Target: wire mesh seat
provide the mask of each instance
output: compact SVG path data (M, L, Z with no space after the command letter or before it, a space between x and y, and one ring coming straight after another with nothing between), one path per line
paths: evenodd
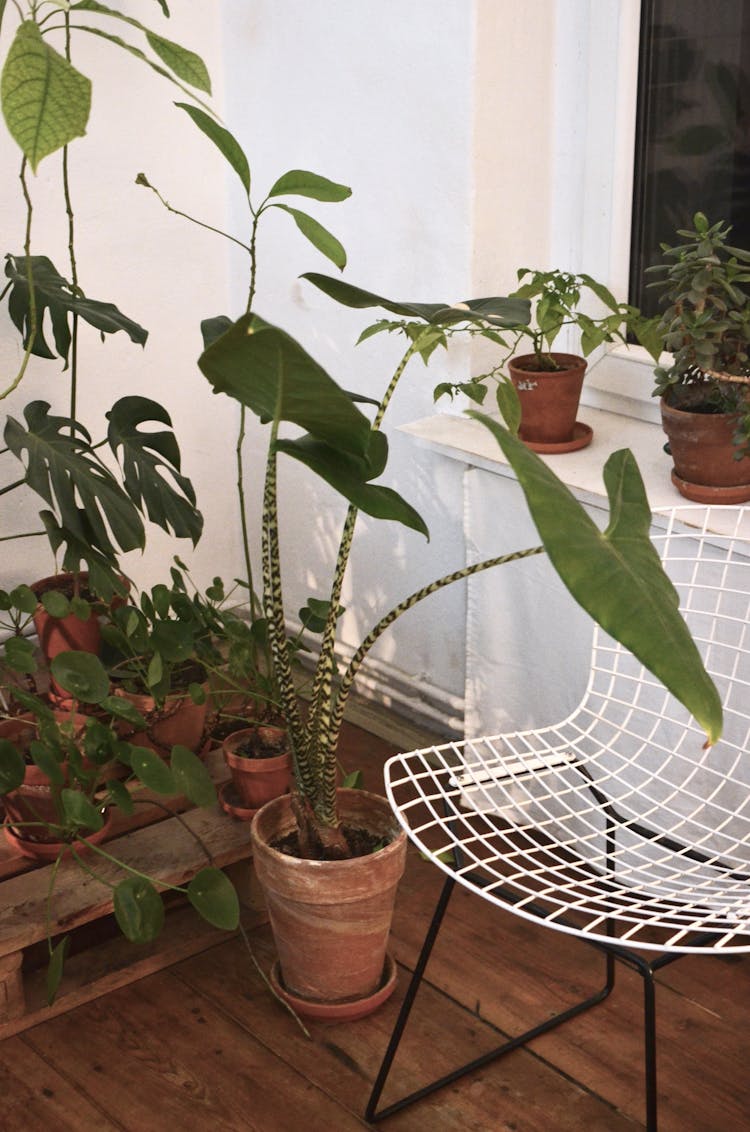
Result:
M577 711L555 726L436 746L396 756L386 764L386 791L399 820L421 851L446 873L446 882L367 1111L368 1119L378 1120L604 999L613 988L615 960L625 961L643 976L645 997L646 1111L649 1132L657 1128L654 973L688 952L733 953L750 951L750 508L697 507L685 505L655 518L651 537L679 594L681 609L724 704L724 734L717 746L704 747L705 735L678 702L627 650L596 628L588 688ZM378 1113L376 1107L452 891L457 883L508 911L587 941L606 955L606 976L603 988L583 1002Z

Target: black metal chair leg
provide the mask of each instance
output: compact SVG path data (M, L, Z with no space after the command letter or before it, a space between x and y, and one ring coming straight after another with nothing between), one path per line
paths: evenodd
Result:
M377 1107L405 1028L448 905L450 897L456 882L452 877L448 877L441 893L411 980L409 985L364 1114L366 1121L373 1123L386 1118L467 1074L520 1047L603 1001L614 987L615 966L612 954L606 953L606 979L603 987L589 997L518 1036L505 1041L501 1045L378 1111Z
M655 983L652 971L641 971L644 983L644 1036L646 1115L646 1132L657 1132L657 1100L656 1027Z

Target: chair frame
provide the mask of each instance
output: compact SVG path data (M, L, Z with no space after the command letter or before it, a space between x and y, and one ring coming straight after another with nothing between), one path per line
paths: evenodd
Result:
M580 752L567 750L556 727L431 748L393 757L386 765L386 788L393 808L409 837L447 875L365 1110L365 1119L374 1124L537 1038L604 1001L614 989L616 966L620 962L641 976L643 989L645 1109L647 1132L657 1132L658 1114L656 1011L656 973L687 954L750 952L750 898L738 904L733 893L749 890L750 857L744 869L730 851L728 860L712 846L708 832L698 849L672 835L669 827L655 828L627 811L631 800L613 801L603 792ZM380 1109L379 1103L457 882L508 911L572 935L604 956L604 983L593 994L474 1059ZM515 854L521 863L506 884L492 863L488 871L473 842L489 845L489 837L469 825L481 818L486 827L500 811L491 790L526 789L525 785L576 773L579 793L587 792L604 823L599 832L604 847L593 870L598 887L589 903L596 906L617 874L619 828L655 851L676 856L698 893L684 919L679 904L680 882L662 897L654 880L647 881L642 908L634 895L631 914L627 906L628 884L646 876L651 862L639 863L606 914L573 917L554 903L553 888L541 886L538 900L520 877L523 866L534 862L534 849L521 849ZM750 509L685 507L674 508L666 517L666 545L672 536L726 547L727 560L736 565L735 553L741 555L741 571L749 576L750 560ZM746 612L741 638L743 654L750 652L750 633ZM590 699L594 676L579 708L559 728L576 719ZM713 901L707 894L713 874L724 884ZM440 848L430 849L426 831L444 835ZM737 752L750 758L749 727ZM403 802L403 785L417 788L418 798ZM648 934L657 926L662 911L667 937ZM750 844L750 819L741 839L741 847ZM701 821L691 813L686 820L701 831ZM515 825L515 835L534 827L530 820L528 826ZM592 673L597 658L598 629L595 634ZM727 541L724 533L729 518L734 532ZM577 914L579 903L570 896L570 909ZM565 880L558 865L551 873ZM709 635L709 652L714 640L713 629ZM560 840L564 849L573 843Z

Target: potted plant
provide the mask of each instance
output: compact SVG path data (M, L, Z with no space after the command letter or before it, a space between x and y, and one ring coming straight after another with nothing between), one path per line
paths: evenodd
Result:
M695 213L692 228L677 230L680 242L674 246L661 245L665 261L647 270L663 276L651 285L662 289L662 301L667 305L660 319L652 320L649 337L645 341L657 362L662 351L673 354L670 365L656 365L654 394L661 397L662 422L674 463L672 479L681 494L692 501L736 504L750 499L750 252L727 243L732 229L722 221L710 225L704 214Z
M337 743L349 692L371 648L394 621L429 596L480 571L546 551L579 602L666 682L715 736L720 727L721 710L715 692L672 599L672 589L647 538L650 514L640 478L630 453L616 453L604 473L613 511L609 529L602 534L559 480L505 427L483 414L475 414L490 428L519 476L544 544L462 568L417 590L381 616L340 672L336 648L342 589L360 512L428 534L422 517L399 493L378 482L387 465L388 445L381 425L399 383L413 358L427 359L461 333L493 339L528 323L529 303L525 296L430 303L392 301L325 275L309 274L303 277L334 299L357 309L381 308L390 315L362 333L402 332L407 342L403 356L378 397L357 397L347 392L295 339L254 312L256 233L259 217L275 206L293 214L303 233L316 233L317 247L343 266L343 248L323 229L276 198L295 194L321 201L341 200L348 190L312 173L296 170L279 178L259 207L251 202L249 163L236 137L194 108L189 115L229 162L247 194L253 234L244 246L250 258L249 298L243 316L209 318L203 324L205 348L198 364L215 392L228 394L268 428L261 517L262 606L274 681L292 752L294 789L262 807L250 826L256 871L265 891L279 956L278 986L305 1013L353 1017L377 1006L393 987L393 965L385 959L394 892L404 864L405 842L384 799L366 791L338 787ZM317 603L323 631L307 701L298 698L289 646L289 626L295 618L285 603L279 536L278 461L293 458L320 477L348 503L326 599ZM499 382L498 406L512 417L518 398L505 382Z
M525 269L518 270L519 287L511 297L527 299L533 304L530 323L518 327L512 339L507 365L510 378L518 394L521 410L519 436L533 450L544 453L559 453L577 450L589 444L593 435L590 426L576 420L588 356L603 342L624 341L628 325L637 315L635 309L616 300L609 289L586 274L574 274L556 269L546 271ZM573 327L579 336L581 354L562 353L553 349L559 334L566 327ZM581 299L591 298L605 307L605 313L598 317L581 310ZM519 348L528 343L531 352L519 354Z
M43 698L14 687L9 692L23 710L23 718L7 717L0 743L0 791L7 813L5 830L19 851L53 863L50 900L54 899L54 882L60 862L69 857L87 876L97 879L97 859L119 866L124 874L113 890L114 915L123 934L132 942L147 943L158 937L164 920L164 905L152 879L126 865L106 841L111 812L118 810L132 815L139 785L161 795L185 794L196 806L215 806L216 791L205 767L191 751L175 745L168 767L154 752L122 740L116 724L119 720L143 724L129 704L110 694L108 675L98 659L90 654L71 651L59 655L52 663L54 677L76 700L79 706L98 715L55 713ZM234 931L239 921L239 903L233 886L219 869L207 866L181 889L197 912L215 926ZM61 978L69 938L65 936L55 942L49 937L48 1000L52 1002ZM27 773L29 760L41 777L36 793L19 799Z
M258 810L268 802L288 792L292 777L292 761L288 734L284 727L258 721L249 726L235 731L223 740L222 747L225 761L231 775L231 783L220 789L220 801L226 810L242 820L252 820Z

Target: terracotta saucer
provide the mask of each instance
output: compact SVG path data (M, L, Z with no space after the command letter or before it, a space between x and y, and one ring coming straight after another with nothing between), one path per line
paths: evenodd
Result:
M381 983L373 994L359 999L348 999L331 1003L317 1001L300 997L286 990L281 980L279 962L275 961L270 973L270 981L273 988L300 1016L329 1022L352 1021L367 1016L384 1003L390 996L395 988L397 976L397 967L391 955L387 953Z
M222 784L218 790L218 796L220 804L225 812L239 820L248 822L251 821L257 812L258 809L248 808L242 800L237 792L233 782L231 780Z
M750 501L750 484L731 486L712 486L692 483L679 477L673 468L670 478L682 496L693 502L708 504L718 504L735 505Z
M540 454L561 454L579 450L589 445L593 437L593 431L590 426L582 422L575 422L572 437L566 441L553 443L547 442L537 442L524 440L523 443L532 450Z

